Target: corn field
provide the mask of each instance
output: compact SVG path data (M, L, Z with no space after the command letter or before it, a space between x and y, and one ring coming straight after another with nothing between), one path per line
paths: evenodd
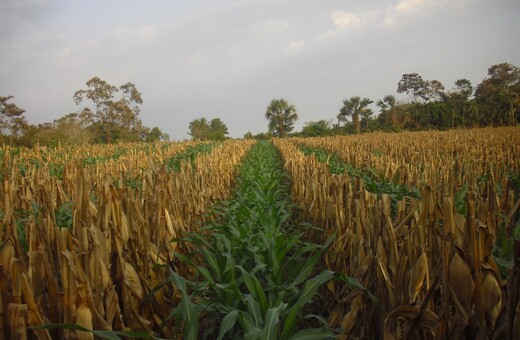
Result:
M355 136L273 139L274 153L262 144L258 161L248 161L254 140L230 141L216 144L194 142L46 148L23 149L4 146L0 152L0 220L0 339L39 338L43 339L104 337L119 331L133 332L135 338L202 338L197 328L216 328L207 338L289 339L301 336L373 339L520 339L520 131L519 127L436 132L375 133ZM262 184L243 177L270 173L267 159L280 156L282 171L273 170L275 180ZM294 208L283 198L284 176ZM261 322L252 323L256 310L261 314ZM211 208L221 201L229 201L223 208ZM197 324L190 318L198 312ZM210 310L220 316L208 317ZM79 331L79 327L97 332ZM261 200L257 206L247 204Z
M0 315L0 337L18 339L33 333L41 339L70 338L77 337L66 330L40 330L28 331L26 327L54 323L76 323L89 329L104 330L138 330L151 333L160 331L168 337L168 327L160 328L162 320L166 319L177 298L175 291L164 289L145 300L145 296L167 279L167 272L152 270L153 265L172 262L177 243L169 242L186 230L197 226L201 221L207 206L228 196L232 187L235 167L252 143L230 141L214 147L209 153L198 155L193 163L181 161L179 172L169 171L165 165L172 156L194 145L190 143L148 145L142 144L128 144L77 149L3 149L2 196L0 207L2 215L0 285L1 294ZM77 338L89 338L92 334L78 333Z

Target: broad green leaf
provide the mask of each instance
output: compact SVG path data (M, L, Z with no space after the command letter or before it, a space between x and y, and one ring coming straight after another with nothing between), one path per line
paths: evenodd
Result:
M294 281L291 283L291 287L295 287L297 286L306 280L312 273L316 265L321 258L323 253L319 252L315 254L312 257L301 264L304 266L298 268L298 274Z
M246 298L247 304L247 309L252 318L253 323L256 328L260 328L263 324L263 320L259 303L255 300L253 295L252 294L248 294Z
M292 306L286 319L285 318L284 327L282 333L282 338L285 338L293 334L295 330L297 317L301 310L301 308L313 298L322 284L327 282L334 277L334 272L326 270L315 277L309 280L305 283L296 303Z
M234 310L227 314L223 319L220 326L219 334L217 340L218 340L222 339L224 335L234 327L239 312L238 310Z
M220 267L219 267L217 259L214 254L209 251L208 249L204 248L202 248L202 252L204 253L204 258L216 277L219 282L222 281L222 277L220 271Z
M183 318L185 322L185 338L189 340L196 340L198 333L198 316L187 292L186 285L186 280L175 272L171 270L170 276L174 284L181 292L181 301L178 308L180 309Z
M248 273L242 266L236 266L241 270L243 279L249 291L258 301L260 305L262 311L267 311L267 300L265 294L261 285L257 278L252 274Z
M280 314L285 308L288 304L282 303L276 307L268 309L265 318L265 322L264 327L261 333L260 338L264 340L278 339L277 333L278 325L280 318Z
M209 283L213 284L214 282L214 281L208 269L204 267L200 266L196 266L196 268L199 273L207 283Z

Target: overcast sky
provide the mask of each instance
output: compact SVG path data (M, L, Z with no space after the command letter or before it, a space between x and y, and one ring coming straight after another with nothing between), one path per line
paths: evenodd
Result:
M298 131L307 121L334 120L344 99L357 95L377 101L387 94L396 94L397 83L404 73L418 72L424 79L441 81L448 90L456 79L467 78L476 86L485 77L490 66L504 61L520 67L520 1L516 0L184 0L107 0L103 1L55 0L0 0L0 96L14 95L13 102L24 109L30 124L49 122L71 112L78 112L82 108L74 104L72 97L75 91L86 88L85 82L96 75L114 86L132 81L141 92L144 100L140 116L146 127L158 126L176 140L187 138L189 122L198 117L220 118L227 124L231 137L241 137L248 131L255 133L267 131L266 108L273 98L284 98L296 106L300 118L295 126Z

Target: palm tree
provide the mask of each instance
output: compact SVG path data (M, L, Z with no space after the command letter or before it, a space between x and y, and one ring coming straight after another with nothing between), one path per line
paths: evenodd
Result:
M340 112L337 117L339 121L347 122L346 116L352 116L353 121L356 133L360 133L361 128L360 121L360 116L368 117L372 114L372 110L369 108L367 106L374 102L366 97L362 99L358 96L354 96L349 99L345 99L343 102L343 106L340 110Z
M274 136L280 137L284 137L293 130L294 123L298 118L295 106L290 104L284 99L273 99L268 107L266 111L265 116L269 121L269 131L272 132Z
M209 131L210 129L209 124L206 118L202 117L203 118L196 119L189 123L189 130L190 130L189 134L192 136L193 140L206 139L208 138Z
M381 108L381 110L380 114L385 118L386 128L389 128L391 122L393 126L396 119L395 115L396 113L395 111L396 101L395 97L392 95L386 95L383 99L378 101L376 105Z

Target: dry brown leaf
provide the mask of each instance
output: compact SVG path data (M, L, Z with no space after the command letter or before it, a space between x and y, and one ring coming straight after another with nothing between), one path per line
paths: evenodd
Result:
M455 252L451 260L449 267L449 284L452 296L458 308L459 312L461 312L465 320L467 321L470 315L474 290L475 286L468 266L457 252Z
M88 329L93 329L92 313L89 307L83 303L77 308L77 313L76 324ZM79 331L79 329L76 333L78 340L93 340L94 338L93 334L90 332Z
M410 272L410 279L408 288L409 296L409 302L412 306L414 304L423 286L426 276L428 263L427 265L427 259L426 254L427 253L423 252L413 267Z
M484 311L489 328L493 329L496 321L500 313L502 306L502 292L495 276L492 272L488 272L484 277L481 287L482 306Z

